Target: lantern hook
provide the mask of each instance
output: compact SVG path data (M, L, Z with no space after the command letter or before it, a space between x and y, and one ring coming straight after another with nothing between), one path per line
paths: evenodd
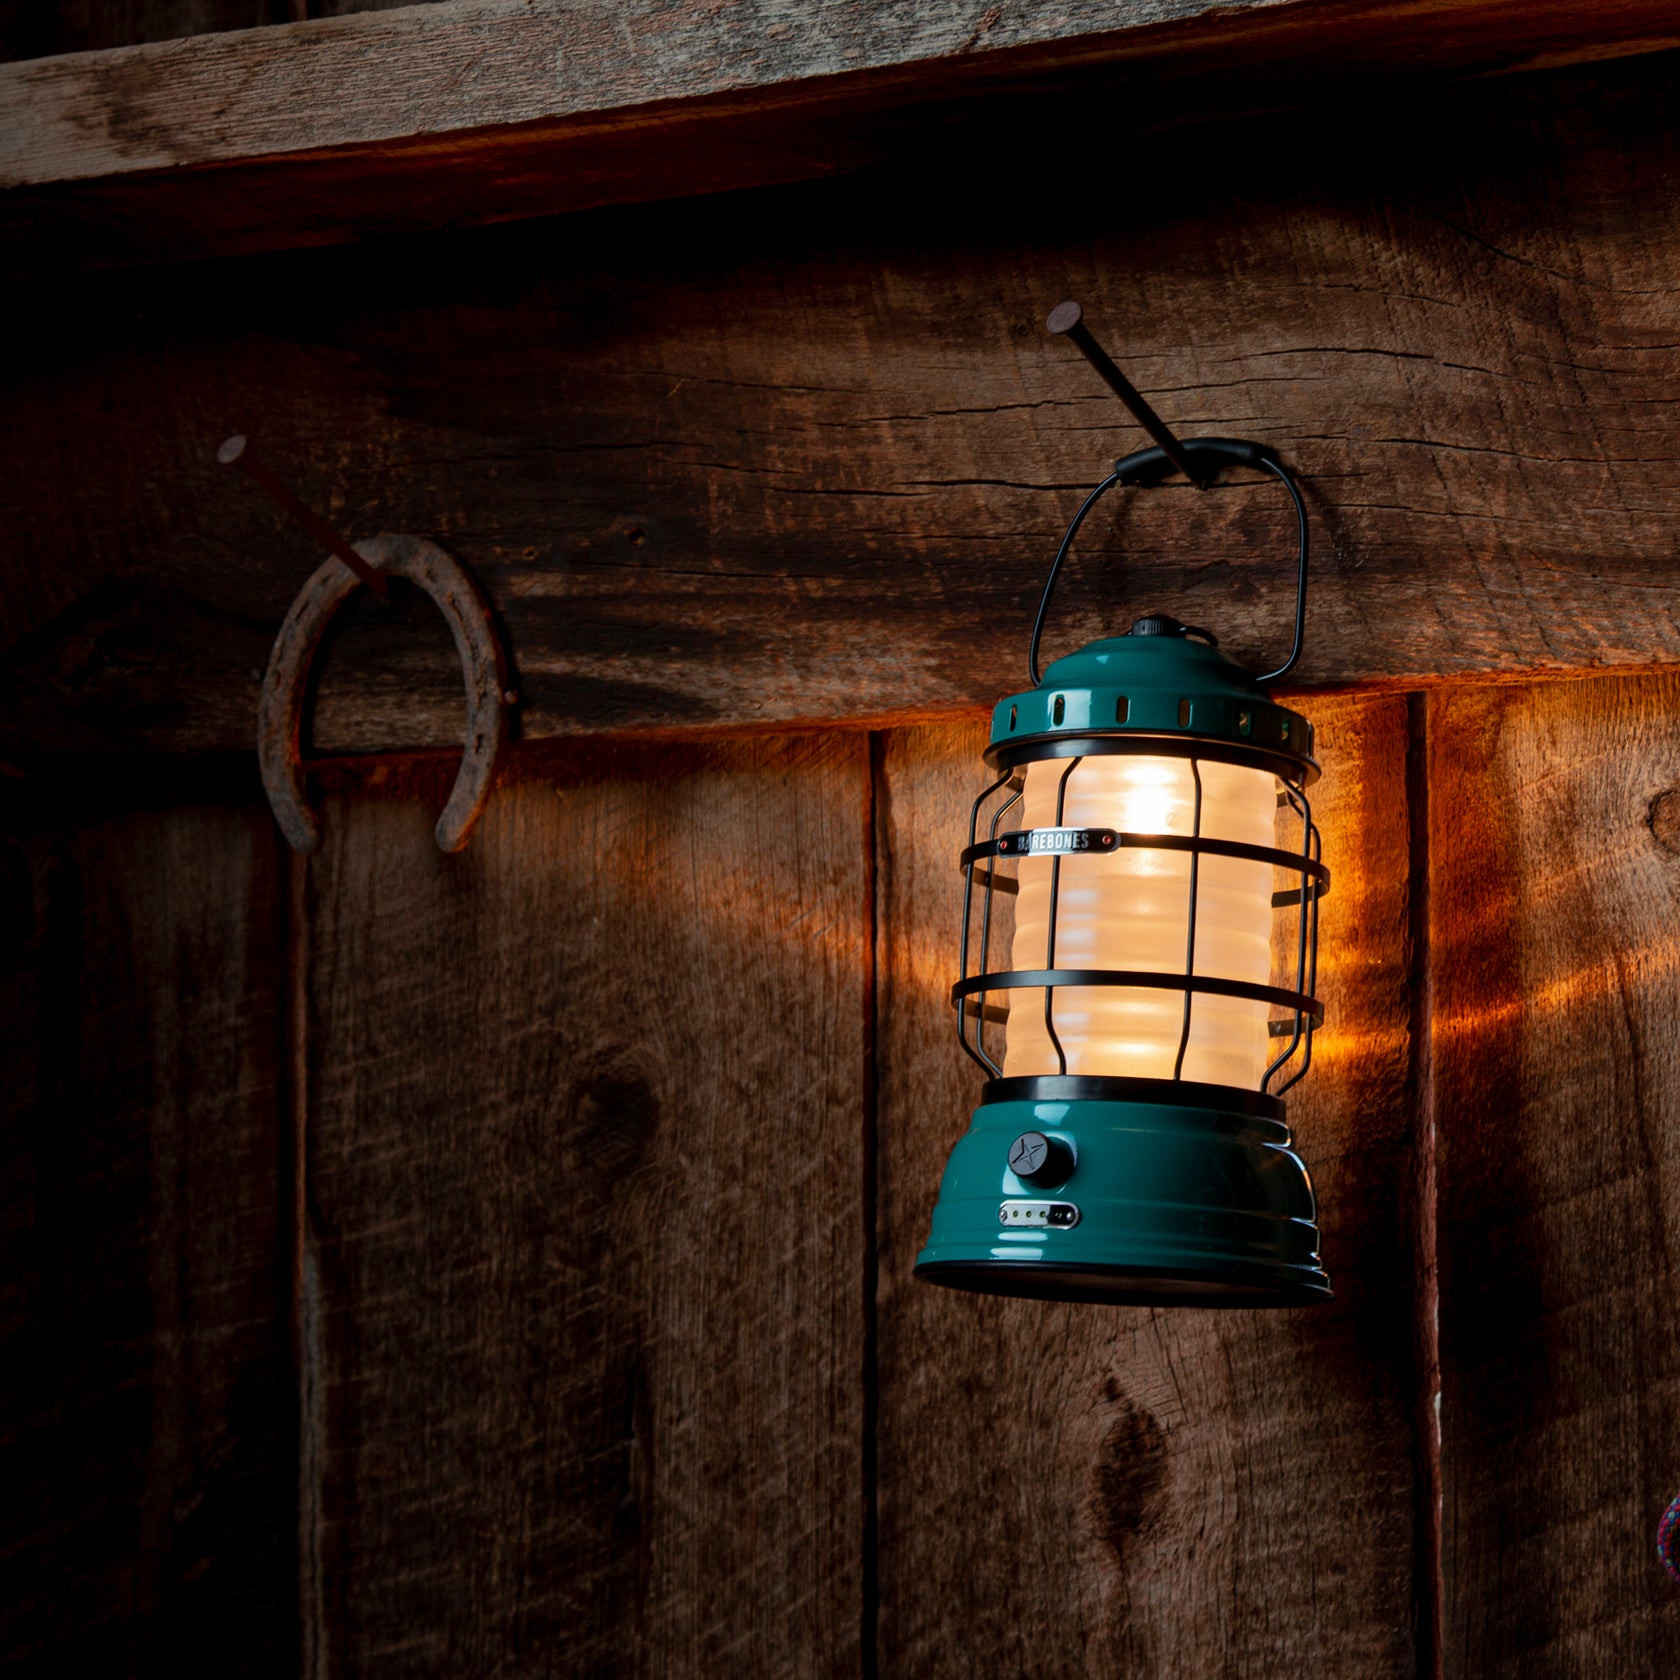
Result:
M1203 476L1182 441L1176 436L1083 324L1082 307L1070 299L1052 311L1046 322L1047 330L1056 335L1065 335L1081 352L1096 372L1128 408L1168 461L1200 490L1206 490L1212 479Z
M1039 649L1049 604L1062 565L1081 525L1098 501L1113 487L1156 487L1178 470L1199 490L1207 490L1226 466L1243 466L1271 473L1289 493L1298 519L1297 587L1291 652L1281 666L1255 679L1261 685L1280 679L1294 667L1302 652L1309 556L1309 536L1306 508L1296 480L1269 445L1247 440L1216 438L1179 438L1170 430L1083 325L1081 306L1070 300L1053 311L1047 321L1048 331L1069 337L1155 441L1154 446L1119 459L1112 473L1090 492L1070 522L1047 576L1029 644L1028 670L1032 687L1040 684Z

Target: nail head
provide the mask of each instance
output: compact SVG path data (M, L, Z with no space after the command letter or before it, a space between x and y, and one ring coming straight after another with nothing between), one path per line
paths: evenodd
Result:
M1082 308L1077 302L1070 300L1059 304L1050 314L1046 324L1049 331L1054 334L1064 334L1081 323L1082 317Z
M225 465L237 462L245 452L247 445L247 437L242 434L236 434L226 439L220 446L217 452L218 463Z

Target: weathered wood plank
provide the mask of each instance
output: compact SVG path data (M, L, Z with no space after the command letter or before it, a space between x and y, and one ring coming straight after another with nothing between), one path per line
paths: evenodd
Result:
M289 1662L292 1486L279 1184L277 1003L280 977L274 843L265 812L203 808L61 822L38 810L0 832L0 1473L0 1662L9 1674L279 1673Z
M880 1275L881 1673L932 1676L1002 1672L1027 1676L1408 1676L1414 1673L1414 1245L1406 1194L1414 1147L1408 1104L1406 703L1397 698L1314 704L1326 773L1316 799L1335 887L1326 905L1321 977L1330 1015L1310 1078L1290 1096L1291 1120L1318 1190L1335 1303L1287 1313L1153 1311L979 1299L933 1288L910 1278L947 1154L978 1097L977 1081L956 1043L948 1005L960 887L954 863L969 800L982 784L978 729L910 730L888 735L881 808Z
M522 0L450 0L444 5L144 45L100 54L12 65L0 72L0 100L9 115L0 132L0 188L55 183L361 146L391 147L424 136L438 156L454 138L569 119L624 117L640 108L797 85L943 59L972 43L988 52L1193 17L1210 9L1205 0L1081 0L1050 16L1019 14L977 29L978 16L960 7L925 7L896 0L836 8L765 0L721 12L659 0L604 6L531 7ZM1239 13L1280 1L1244 0Z
M394 528L433 537L476 570L508 625L526 735L925 717L985 704L1017 683L1035 588L1080 490L1139 435L1065 344L1041 334L1045 310L1075 293L1150 396L1186 431L1258 436L1279 446L1309 481L1319 545L1301 682L1309 687L1648 665L1680 658L1673 589L1680 426L1674 335L1680 125L1666 70L1651 63L1507 83L1430 114L1430 145L1338 160L1303 129L1268 130L1283 159L1267 191L1182 184L1081 208L1046 191L930 205L877 186L736 199L517 230L136 281L118 312L90 285L18 302L36 328L13 345L3 378L0 757L250 749L259 669L286 604L318 556L212 453L231 430L252 430L300 488L354 537ZM1233 487L1205 496L1170 488L1092 525L1050 632L1053 649L1161 606L1213 627L1240 658L1274 655L1287 636L1289 523L1278 491ZM425 605L410 633L347 635L320 706L318 740L349 751L459 739L461 703L446 634ZM1185 180L1218 179L1215 154L1187 152Z
M1680 1631L1680 1600L1653 1555L1657 1519L1680 1488L1680 1290L1673 1259L1680 1200L1680 1067L1673 1052L1680 1001L1674 930L1679 891L1680 682L1668 677L1439 696L1430 707L1433 1043L1439 1162L1446 1675L1489 1680L1538 1674L1561 1677L1660 1674L1670 1666Z
M1273 109L1343 88L1349 78L1508 69L1657 50L1680 43L1672 8L1658 0L1241 0L1076 0L1052 9L917 4L914 0L815 6L760 0L720 8L658 1L537 7L523 0L451 0L447 3L0 67L0 173L11 263L32 269L317 243L385 230L497 219L792 180L934 154L961 168L995 147L1040 139L1077 105L1098 118L1102 146L1158 123Z
M334 800L308 883L309 1226L305 1274L306 1648L318 1673L818 1674L855 1672L861 1611L862 1507L867 754L860 736L690 750L580 751L496 799L463 855L439 855L424 800Z

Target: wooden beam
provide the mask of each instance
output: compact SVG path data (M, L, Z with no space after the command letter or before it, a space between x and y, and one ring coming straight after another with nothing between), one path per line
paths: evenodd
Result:
M920 171L933 158L968 167L1000 147L1054 150L1075 110L1098 122L1103 145L1167 122L1282 107L1362 79L1508 70L1657 50L1680 42L1667 0L1256 0L1073 0L1052 9L890 4L815 8L762 0L720 8L652 0L592 8L507 0L452 1L0 66L0 222L9 273L329 242L378 231L500 219L799 179L878 164Z
M1278 447L1306 480L1316 540L1303 687L1569 674L1680 661L1675 496L1680 487L1680 238L1668 185L1680 172L1680 128L1665 60L1501 82L1334 149L1344 121L1257 130L1272 178L1226 185L1226 140L1180 151L1185 174L1114 200L1008 177L928 195L857 182L131 278L118 303L93 279L13 292L18 333L0 376L0 760L250 750L259 673L286 605L321 556L213 453L226 434L243 430L352 539L393 529L433 537L479 576L509 631L526 740L587 732L760 728L971 713L1021 683L1027 630L1046 564L1082 490L1142 439L1127 414L1042 318L1073 295L1148 396L1183 432L1258 437ZM1292 520L1277 488L1144 492L1089 524L1052 617L1052 653L1160 608L1208 625L1257 670L1287 644ZM429 603L369 609L327 662L316 744L343 752L448 744L462 729L458 665Z
M946 995L954 953L957 824L985 776L980 729L919 729L888 733L881 774L880 1318L881 1673L1166 1678L1215 1673L1397 1676L1420 1671L1412 1618L1425 1548L1414 1519L1414 1479L1426 1457L1413 1333L1419 1248L1406 1193L1419 1147L1408 1089L1406 701L1399 696L1317 703L1312 710L1329 768L1315 795L1334 881L1319 979L1329 1014L1309 1078L1289 1096L1290 1119L1318 1192L1334 1303L1276 1315L1051 1305L959 1295L912 1279L947 1154L978 1098L979 1072L960 1052Z

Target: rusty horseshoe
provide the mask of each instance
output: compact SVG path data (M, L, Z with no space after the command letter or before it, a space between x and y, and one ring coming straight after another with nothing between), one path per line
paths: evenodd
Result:
M435 830L438 847L447 854L462 850L488 799L498 754L507 734L506 657L485 599L466 570L434 542L409 535L383 534L354 545L357 553L382 572L406 579L431 597L451 629L461 662L467 701L467 729L461 768ZM304 704L315 660L332 619L363 581L336 556L325 561L301 588L279 631L263 681L259 706L258 750L262 778L276 821L289 844L298 852L311 853L320 845L320 819L307 800L303 760Z

